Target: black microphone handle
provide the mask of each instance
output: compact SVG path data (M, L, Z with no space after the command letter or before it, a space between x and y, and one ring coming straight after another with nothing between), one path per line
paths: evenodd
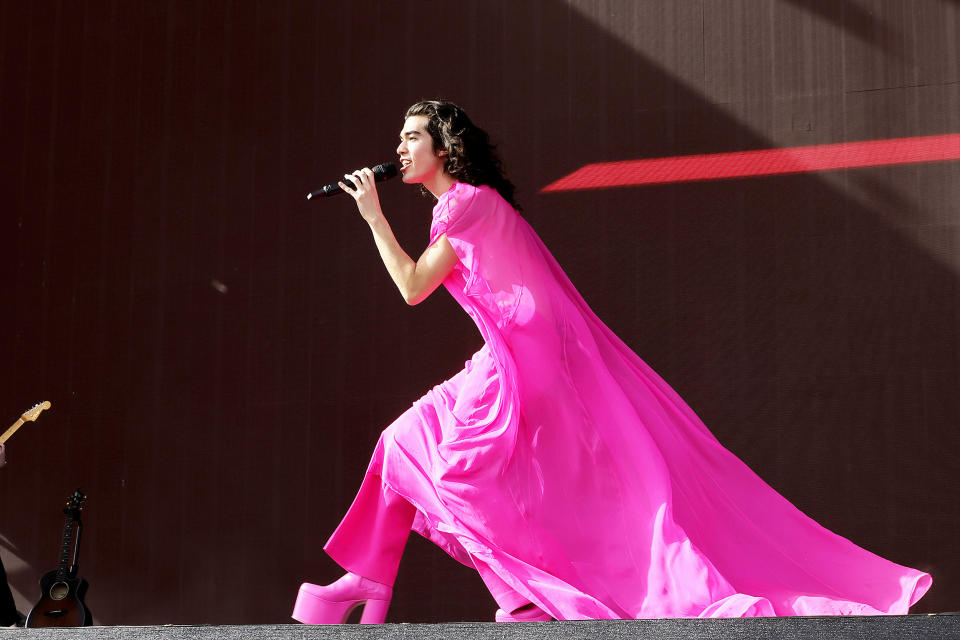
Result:
M396 176L398 172L396 165L391 162L377 165L372 168L374 175L375 182L381 182ZM329 197L344 192L337 183L329 184L318 190L308 193L306 197L309 200L318 197ZM341 181L352 189L356 188L353 182L344 177Z
M307 195L308 200L314 197L328 197L342 193L344 193L339 184L333 183L334 184L329 184L318 190L312 192ZM341 181L352 189L356 188L354 183L350 180L344 177Z

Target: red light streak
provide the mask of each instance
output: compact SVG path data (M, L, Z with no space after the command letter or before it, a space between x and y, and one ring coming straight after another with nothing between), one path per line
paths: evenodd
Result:
M932 162L960 159L960 134L939 135L758 150L634 160L588 164L543 188L540 192L553 192L696 181L827 171L841 169Z

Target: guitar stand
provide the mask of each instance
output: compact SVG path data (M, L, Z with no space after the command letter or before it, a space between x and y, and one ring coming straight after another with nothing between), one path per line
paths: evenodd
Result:
M68 571L68 574L71 579L77 578L78 568L78 561L81 535L83 526L82 521L78 516L76 523L76 529L74 543L74 550L71 565ZM85 602L85 597L88 584L85 580L81 580L78 587L77 594L80 599L84 602L84 607L86 614L83 626L93 626L93 616L89 607Z
M78 561L80 541L83 525L81 519L77 517L76 524L76 533L74 541L74 551L71 566L67 574L72 578L76 577L78 570Z

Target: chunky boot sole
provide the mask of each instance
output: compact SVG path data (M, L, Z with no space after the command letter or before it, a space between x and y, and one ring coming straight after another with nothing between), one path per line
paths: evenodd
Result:
M361 617L361 624L379 624L385 621L390 601L379 599L368 599L333 601L323 598L317 591L324 588L310 583L305 583L300 587L292 615L293 619L306 624L341 624L345 623L351 612L360 605L364 607Z

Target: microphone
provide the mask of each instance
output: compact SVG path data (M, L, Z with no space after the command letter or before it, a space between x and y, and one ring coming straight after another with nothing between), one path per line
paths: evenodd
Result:
M398 174L397 166L391 162L375 165L372 169L374 176L375 182L381 182L394 177ZM309 200L319 196L324 197L328 197L344 192L337 183L327 185L320 189L308 193L306 197ZM340 180L351 188L355 188L354 183L346 178Z

